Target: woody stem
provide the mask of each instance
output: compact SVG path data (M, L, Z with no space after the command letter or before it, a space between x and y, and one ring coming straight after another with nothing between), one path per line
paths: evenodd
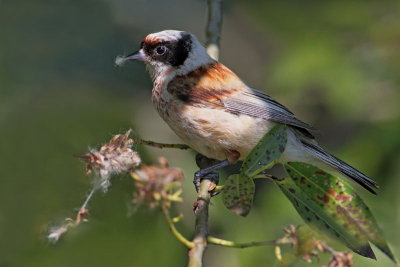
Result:
M195 222L195 235L193 240L194 246L189 252L189 258L188 267L202 267L203 255L205 250L207 246L208 228L208 211L209 203L211 196L209 189L213 184L210 180L204 179L201 183L199 192L198 193L197 201L195 203L195 213L196 217Z
M222 22L222 0L208 0L207 2L208 12L208 16L207 14L208 19L206 29L206 44L207 52L213 59L218 60L219 54L219 49L221 32Z

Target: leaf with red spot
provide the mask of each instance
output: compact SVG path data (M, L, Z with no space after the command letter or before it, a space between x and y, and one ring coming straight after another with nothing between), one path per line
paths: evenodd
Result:
M308 223L320 230L341 241L355 252L366 257L376 258L369 244L370 241L394 261L395 259L384 239L378 226L370 210L350 185L344 180L309 164L298 162L285 163L285 168L291 179L287 179L275 180L280 188L290 200L303 219Z
M226 181L222 192L223 202L224 204L229 210L238 215L245 216L250 212L253 200L255 190L255 186L253 181L250 177L240 174L235 174L229 176Z

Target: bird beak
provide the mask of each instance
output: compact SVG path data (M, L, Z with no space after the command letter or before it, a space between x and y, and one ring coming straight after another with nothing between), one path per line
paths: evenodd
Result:
M139 51L135 52L124 57L125 62L127 60L147 61L146 60L146 56L143 51L141 48Z
M133 53L126 56L117 56L115 60L115 64L120 67L124 65L126 61L136 60L139 61L147 61L147 58L145 54L141 48L139 51Z

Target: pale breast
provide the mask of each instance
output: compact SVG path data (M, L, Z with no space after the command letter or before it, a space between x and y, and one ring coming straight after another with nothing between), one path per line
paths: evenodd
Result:
M187 144L199 153L211 158L223 160L227 158L227 152L232 151L236 151L240 153L240 159L243 159L251 150L263 135L273 127L274 123L258 118L251 117L243 114L238 115L230 113L224 110L211 107L209 108L201 106L189 105L182 101L173 97L164 89L159 98L154 103L160 115L177 135Z

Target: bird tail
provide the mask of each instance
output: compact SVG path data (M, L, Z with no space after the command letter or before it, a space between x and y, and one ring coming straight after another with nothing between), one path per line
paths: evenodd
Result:
M370 192L376 195L376 192L371 188L379 188L378 184L373 180L364 174L354 168L343 161L323 150L320 146L306 142L307 141L302 141L303 147L304 145L305 150L313 156L321 160L325 163L356 182Z

